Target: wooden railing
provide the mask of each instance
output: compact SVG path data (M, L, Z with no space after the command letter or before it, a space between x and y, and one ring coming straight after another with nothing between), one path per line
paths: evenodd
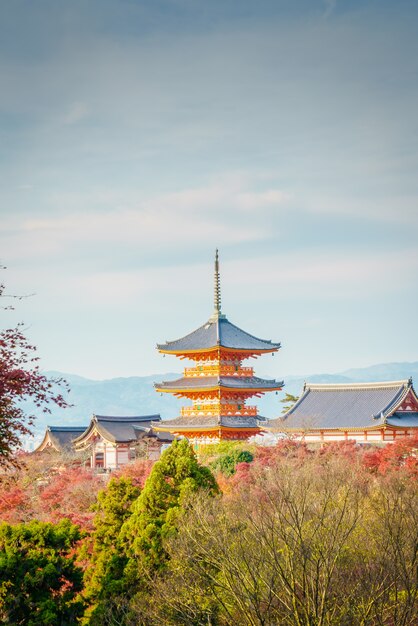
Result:
M191 407L183 407L181 410L181 416L188 417L202 415L227 415L250 416L257 416L257 406L247 406L244 404L224 404L220 403L212 404L204 403L206 404L197 404Z
M226 365L205 365L194 367L186 368L184 373L186 377L195 377L218 376L253 377L254 371L252 367L242 367Z

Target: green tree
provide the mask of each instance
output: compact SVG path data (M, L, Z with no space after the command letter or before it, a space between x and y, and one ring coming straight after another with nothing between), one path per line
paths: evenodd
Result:
M285 405L282 410L282 414L284 414L288 412L298 400L300 398L297 396L293 395L289 393L286 393L284 398L283 398L279 401Z
M229 452L221 455L214 461L210 464L213 470L222 472L226 477L230 477L235 473L237 464L245 462L250 464L253 460L253 455L250 451L243 449L235 448Z
M118 544L119 533L124 522L131 514L132 503L137 499L140 493L140 488L134 484L131 478L121 477L110 479L106 489L99 492L96 505L94 507L96 514L94 518L90 562L85 574L85 596L90 605L86 612L85 623L92 624L103 624L109 613L109 608L112 604L112 598L118 598L124 590L123 579L123 572L126 565L126 556Z
M212 494L218 493L218 487L210 470L199 464L189 443L185 440L174 442L162 455L160 460L155 463L142 491L137 499L122 512L117 510L117 521L113 515L114 509L113 499L110 495L98 505L98 509L101 513L95 536L98 542L104 541L106 545L97 561L93 563L94 572L87 583L87 591L94 603L86 613L84 624L91 626L142 624L143 607L149 602L151 585L154 575L163 570L167 559L164 543L165 539L176 533L176 522L188 495L200 491ZM131 499L132 492L128 490L129 497L127 501ZM117 490L115 484L111 490ZM121 524L123 516L126 520Z
M186 439L179 441L175 441L162 455L160 460L155 464L151 473L140 496L133 506L133 514L125 523L122 529L122 538L125 543L128 554L130 558L129 569L139 571L144 566L146 570L157 570L164 565L167 556L163 543L164 539L172 535L176 529L176 520L187 495L202 489L212 495L219 492L216 481L210 469L199 464L191 446Z
M82 588L82 570L75 563L74 548L80 537L79 529L68 520L63 520L56 525L37 521L13 526L6 524L0 524L0 621L6 625L43 626L47 625L68 626L76 623L83 612L83 603L78 595Z

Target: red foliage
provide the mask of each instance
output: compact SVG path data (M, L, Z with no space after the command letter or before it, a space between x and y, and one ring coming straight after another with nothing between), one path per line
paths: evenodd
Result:
M68 518L74 523L79 525L84 528L89 529L92 527L92 520L95 514L90 510L96 499L98 491L103 488L103 479L99 476L90 470L79 468L70 467L65 469L58 474L52 477L48 485L42 488L40 495L40 505L45 517L49 521L56 522L63 518Z
M0 520L12 523L22 521L22 514L25 509L25 505L27 501L27 495L23 489L15 484L5 484L1 490L0 495Z
M276 463L286 458L295 458L303 460L306 456L310 454L305 443L292 440L293 439L282 439L274 446L265 447L261 446L257 447L255 455L255 462L260 465L265 467Z
M155 462L151 460L147 460L139 459L134 462L124 466L111 474L116 477L120 477L131 478L134 485L143 488L144 484L150 473L154 463Z
M384 475L402 468L413 477L418 478L418 434L417 436L398 439L392 444L388 444L383 447L368 451L364 454L363 461L365 467L374 472L379 473Z
M358 456L360 452L360 449L355 440L346 440L348 441L332 442L327 443L320 448L319 452L320 456L324 457L331 456L336 457L334 456L344 457L345 459L354 461Z
M52 402L61 407L68 406L61 394L54 393L53 385L63 383L63 379L49 379L39 372L39 368L35 363L38 359L34 355L36 348L28 342L22 331L22 323L15 328L0 331L0 467L13 465L17 466L19 462L15 455L16 450L20 447L22 437L29 434L34 420L34 415L26 415L20 403L22 401L30 401L38 408L42 407L43 412L51 412L47 403ZM0 298L3 292L3 286L0 284Z

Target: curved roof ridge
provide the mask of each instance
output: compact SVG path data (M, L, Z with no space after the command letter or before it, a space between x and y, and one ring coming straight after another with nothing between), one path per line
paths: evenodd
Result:
M106 416L94 414L93 418L97 421L106 422L116 421L121 422L150 421L152 418L155 421L159 421L161 418L159 414L154 414L135 416Z
M228 318L224 317L219 320L218 323L221 322L225 323L226 322L231 326L248 336L258 341L269 344L276 347L281 347L281 343L279 342L272 342L272 340L263 339L256 336L244 330L228 320ZM220 339L221 341L221 336Z
M47 430L51 431L52 432L63 432L78 431L82 431L86 430L87 426L61 426L47 425Z
M198 331L202 329L205 329L206 326L217 323L219 322L218 318L216 319L210 319L206 321L206 322L202 324L196 329L190 332L183 336L178 338L171 341L166 341L165 343L157 344L157 348L159 349L164 347L165 346L169 346L173 344L175 344L188 338L193 335Z
M398 393L394 397L382 411L380 416L381 418L383 414L384 421L386 422L386 418L392 413L396 411L397 406L401 404L409 392L412 385L412 381L410 385L404 386L400 388Z
M403 379L405 380L391 381L361 382L355 383L356 382L344 383L313 383L305 382L305 390L311 390L324 391L328 389L331 390L341 390L362 389L360 388L371 389L393 388L400 387L408 387L412 384L410 379Z

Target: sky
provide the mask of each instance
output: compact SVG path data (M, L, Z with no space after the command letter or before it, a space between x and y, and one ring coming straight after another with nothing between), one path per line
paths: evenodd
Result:
M282 378L287 375L332 372L384 362L418 360L417 330L418 278L418 3L403 0L127 0L18 0L0 3L0 261L7 268L0 273L9 294L28 296L15 303L15 312L0 311L2 329L23 319L28 337L37 345L42 367L97 379L181 370L183 364L157 353L155 344L180 337L206 322L213 310L213 260L216 246L220 255L223 311L232 322L256 336L282 342L280 354L261 358L256 372Z

